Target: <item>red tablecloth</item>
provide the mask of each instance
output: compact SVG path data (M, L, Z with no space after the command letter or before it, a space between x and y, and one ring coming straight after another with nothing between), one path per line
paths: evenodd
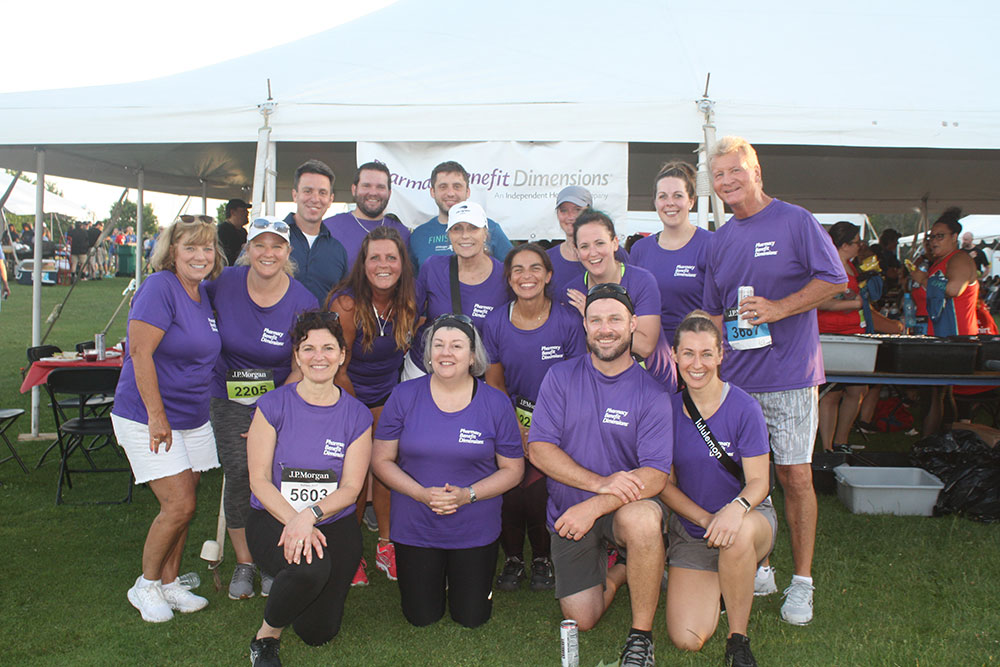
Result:
M69 360L37 361L32 363L20 388L21 394L30 391L32 387L39 386L46 383L49 373L53 370L59 368L88 367L121 367L123 363L122 355L100 361Z

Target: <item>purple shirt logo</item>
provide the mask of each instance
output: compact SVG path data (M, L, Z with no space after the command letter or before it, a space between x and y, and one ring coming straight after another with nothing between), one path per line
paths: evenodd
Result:
M265 327L260 338L260 342L280 347L284 346L283 338L285 334L283 332L270 329Z
M755 248L754 257L769 256L774 256L778 254L777 250L774 250L773 247L777 241L765 241L755 243Z
M208 317L208 322L210 326L212 332L218 332L218 330L215 319L210 317L209 319Z
M325 456L330 456L336 458L344 458L345 450L345 443L334 441L330 439L326 439L325 442L323 454Z
M624 420L630 412L626 410L620 410L611 408L607 408L601 423L628 427L630 423Z
M482 432L472 429L460 428L458 442L461 444L485 444L482 438Z

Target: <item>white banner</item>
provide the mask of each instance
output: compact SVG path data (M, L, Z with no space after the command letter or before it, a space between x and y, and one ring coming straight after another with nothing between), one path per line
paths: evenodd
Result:
M498 222L511 240L563 239L555 214L557 192L569 185L581 185L593 193L594 207L609 214L613 220L624 222L627 206L628 147L626 143L586 142L379 143L375 142L357 142L358 165L371 161L385 162L392 174L392 193L388 210L398 216L408 227L413 228L438 215L438 209L430 194L430 175L433 168L444 161L457 161L470 173L471 200L481 204L489 217Z

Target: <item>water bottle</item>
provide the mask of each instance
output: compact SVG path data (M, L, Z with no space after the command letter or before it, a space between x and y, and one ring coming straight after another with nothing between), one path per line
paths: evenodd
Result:
M186 587L190 590L198 587L201 582L199 574L193 571L178 576L178 581L181 585Z
M907 333L915 333L917 325L916 312L916 306L912 298L911 294L907 292L904 294L903 301L903 306L904 322Z

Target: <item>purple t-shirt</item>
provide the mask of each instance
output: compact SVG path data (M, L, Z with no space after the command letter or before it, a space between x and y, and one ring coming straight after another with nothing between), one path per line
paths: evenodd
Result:
M221 350L221 341L204 283L199 285L200 303L192 300L173 271L160 270L145 279L134 297L128 321L138 320L163 330L164 334L153 355L160 394L171 430L197 429L209 421L209 390L215 364ZM133 361L128 352L129 344L126 340L122 371L115 395L113 414L148 425L148 413L136 386Z
M680 392L671 396L674 428L673 463L679 489L704 510L714 513L733 500L742 489L742 484L710 453L707 445L690 418L683 412L683 398ZM706 422L717 441L737 465L746 457L765 455L770 451L766 423L759 403L740 388L727 384L720 407ZM691 537L703 538L705 529L679 515L681 522Z
M672 416L668 395L662 386L636 364L616 376L608 377L594 368L591 354L555 364L547 373L540 388L528 438L529 442L547 442L558 446L578 464L594 473L605 476L618 471L647 467L669 473L672 456ZM550 527L570 507L596 494L563 484L548 477L547 523Z
M564 305L553 301L547 321L535 330L521 330L510 321L510 304L495 309L486 319L483 329L483 341L490 363L500 363L503 368L506 388L511 398L520 396L534 403L544 375L549 368L560 361L578 356L587 351L584 332L578 312Z
M584 274L585 270L581 262L568 260L563 257L560 250L560 244L551 248L546 251L553 265L553 276L551 282L552 286L557 288L568 283L572 280L580 277ZM622 246L615 254L615 258L621 262L629 262L629 254Z
M405 352L397 348L393 321L391 317L385 324L384 330L377 329L370 349L366 350L363 341L363 332L360 325L356 326L355 338L351 350L351 359L347 369L347 374L353 386L358 399L367 405L371 405L385 398L399 382L399 374ZM353 297L353 291L348 288L334 297L344 294Z
M654 275L659 288L661 299L661 324L667 344L672 345L675 328L689 312L701 307L704 288L706 250L712 236L711 232L697 227L693 236L682 248L675 250L665 250L658 244L658 234L651 235L636 242L632 247L630 255L632 264L646 269Z
M217 279L206 284L206 289L216 314L216 321L222 341L222 352L216 364L211 393L213 398L227 398L226 379L228 370L257 369L271 371L276 388L284 383L291 370L292 343L290 332L298 315L307 310L319 308L317 299L307 288L295 279L291 279L287 291L278 303L266 308L256 304L250 296L247 286L248 266L226 267Z
M342 474L345 456L349 447L371 427L373 420L370 410L343 390L337 402L331 406L318 406L307 403L296 391L297 383L290 383L267 393L257 401L257 408L276 432L276 443L272 466L272 482L281 491L282 470L286 468L332 471L339 482ZM318 524L330 523L355 512L355 503L351 504L332 516L322 519ZM255 495L251 494L251 506L256 509L266 510Z
M430 375L401 383L394 389L381 414L375 434L379 440L398 440L397 463L402 470L424 487L451 485L466 488L497 471L496 455L512 458L524 457L520 434L511 404L504 394L479 380L471 403L459 412L450 413L440 410L431 396ZM452 549L479 547L498 539L501 526L501 495L462 506L452 515L437 515L428 507L404 494L391 491L390 539L412 546Z
M437 317L443 314L453 312L452 305L449 266L451 255L437 255L428 258L422 267L416 281L416 308L418 317L426 316L427 320L418 330L410 351L411 358L418 368L423 369L423 336ZM482 333L482 325L487 315L495 308L506 304L510 297L507 285L503 275L503 264L494 258L490 258L493 268L491 274L481 283L477 285L460 284L460 289L462 312L471 318L477 329Z
M774 199L761 212L744 219L732 218L712 236L707 255L705 287L703 303L706 311L715 316L723 315L726 337L722 372L724 379L750 392L771 392L815 386L825 381L815 310L810 310L767 325L772 344L754 349L733 350L730 338L735 330L730 309L737 308L739 286L753 286L755 295L776 301L800 290L814 278L833 284L847 283L846 274L829 235L812 215L803 208ZM763 326L747 330L754 336L764 333Z
M352 212L345 212L329 217L323 221L333 236L344 246L347 256L347 273L351 270L358 256L364 239L375 227L382 225L392 227L400 233L404 246L408 245L410 230L403 224L391 218L383 218L377 221L361 220L355 217Z
M661 299L655 276L646 269L625 263L625 270L620 283L628 292L633 304L636 316L654 315L659 317L661 310ZM644 361L644 368L671 393L677 389L676 368L670 356L670 344L664 335L661 326L654 350ZM585 279L590 276L581 274L557 292L557 296L565 300L567 289L577 289L586 295L588 288ZM591 281L591 288L595 284Z

